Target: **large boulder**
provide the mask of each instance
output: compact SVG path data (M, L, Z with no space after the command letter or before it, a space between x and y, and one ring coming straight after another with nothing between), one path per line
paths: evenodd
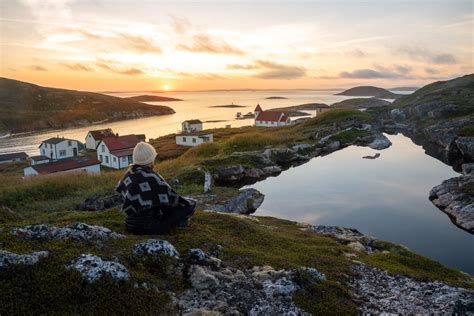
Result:
M69 269L75 270L81 273L85 280L90 283L96 282L98 280L103 276L107 275L111 277L116 280L128 280L130 276L129 272L125 266L117 262L113 261L107 261L97 256L89 254L83 254L77 258L69 263L66 267Z
M217 171L218 172L214 174L214 179L218 182L233 182L241 180L244 176L245 169L244 169L242 165L232 165L234 166L225 167Z
M245 214L250 214L256 211L263 202L264 198L263 194L257 190L252 188L240 190L237 196L228 200L223 204L211 205L206 208L213 211L228 213Z
M165 240L155 239L151 239L134 245L132 251L133 255L138 257L149 256L163 255L175 258L179 258L179 253L176 249L172 244Z
M24 265L32 265L38 262L40 258L49 256L49 251L42 251L34 252L30 254L18 254L8 251L0 250L0 269L13 265L23 264Z
M384 135L382 134L377 134L374 139L368 146L373 149L378 150L386 149L392 145L391 141Z
M12 234L19 237L29 239L51 239L66 240L68 239L81 241L90 240L101 240L101 241L113 239L120 239L125 237L124 235L114 232L108 228L100 226L81 223L76 223L64 227L60 227L45 225L47 224L32 225L14 228L11 231Z
M463 156L465 161L474 161L474 137L460 137L455 140L457 146L459 150Z

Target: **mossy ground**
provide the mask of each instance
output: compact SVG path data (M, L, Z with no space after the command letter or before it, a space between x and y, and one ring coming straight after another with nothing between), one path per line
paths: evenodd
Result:
M43 223L61 226L78 222L101 225L125 234L123 214L116 208L97 212L74 211L75 206L89 196L110 194L124 171L110 171L98 176L79 174L54 175L22 180L20 176L9 173L0 175L0 249L20 253L49 249L51 256L32 267L16 266L0 272L0 314L126 314L169 314L175 312L165 291L181 292L188 286L181 276L173 273L169 262L136 262L130 255L133 244L150 238L150 236L127 235L124 239L98 243L67 241L39 241L23 240L11 235L11 227ZM227 264L240 268L247 268L257 265L270 265L276 268L314 267L327 275L328 281L304 289L295 295L295 303L313 314L356 314L356 309L351 300L345 283L351 276L351 259L343 255L351 250L330 238L302 231L297 223L268 217L243 217L198 211L187 229L178 229L166 236L152 236L168 240L182 253L187 249L197 247L209 252L217 244L224 246L220 256ZM241 129L221 129L215 143L206 144L164 157L155 168L168 179L175 177L181 180L177 190L183 194L202 192L202 171L204 160L227 157L232 152L259 149L265 146L283 146L310 141L315 130L348 120L370 122L370 114L352 110L333 110L300 125L270 129L247 128ZM394 248L390 254L358 255L360 260L372 265L418 278L443 280L454 285L472 286L472 278L454 270L443 267L438 263L387 243L379 246L383 249ZM64 264L82 253L92 253L107 259L117 259L131 271L131 281L117 283L106 278L94 285L85 284L78 274L64 269ZM237 189L214 186L213 193L223 199L233 196ZM153 282L160 292L134 288L134 283ZM167 136L160 146L168 144L175 139Z

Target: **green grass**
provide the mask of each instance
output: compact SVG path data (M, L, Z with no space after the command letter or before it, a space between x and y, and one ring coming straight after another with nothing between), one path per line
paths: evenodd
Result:
M474 137L474 125L469 125L464 127L459 131L458 135L460 136L467 137Z
M340 141L341 144L346 144L351 143L355 141L360 138L366 137L370 135L368 131L355 129L349 129L351 130L346 130L332 136L330 140L336 141Z

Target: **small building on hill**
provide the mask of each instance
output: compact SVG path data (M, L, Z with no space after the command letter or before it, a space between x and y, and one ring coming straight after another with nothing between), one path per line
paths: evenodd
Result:
M290 125L291 121L288 115L283 112L279 111L263 111L259 104L258 104L255 110L255 126L268 127L274 127Z
M24 169L24 175L25 177L42 175L54 173L71 172L77 172L96 173L100 173L100 161L92 157L74 157L72 158L62 159L57 161L32 165Z
M109 137L118 136L109 128L106 129L96 130L89 131L85 139L85 145L86 149L92 150L96 150L97 146L101 140L107 137Z
M213 133L208 132L204 131L199 131L201 132L193 132L177 134L176 137L176 144L182 146L196 146L203 143L208 142L213 142Z
M145 135L133 135L116 136L112 137L106 137L100 141L97 147L97 159L100 160L102 165L108 167L116 169L120 169L128 167L133 161L132 157L134 148L137 143L145 140Z
M16 152L18 153L13 153L1 154L0 157L0 164L16 162L25 161L28 157L28 155L24 152Z
M32 165L36 165L41 164L48 163L51 161L49 157L41 155L37 155L39 156L32 156L28 158L29 163L32 167Z
M65 159L78 156L79 152L83 147L83 144L76 140L57 137L53 137L43 141L39 147L41 155L49 158L53 160Z
M200 132L201 131L203 130L203 122L197 119L192 119L194 120L187 120L182 122L182 133Z

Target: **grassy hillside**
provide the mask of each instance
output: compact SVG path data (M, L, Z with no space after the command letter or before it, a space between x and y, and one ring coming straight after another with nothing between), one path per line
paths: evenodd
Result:
M65 128L73 126L88 125L94 122L108 120L113 121L147 116L171 114L175 112L171 108L164 106L156 106L144 104L136 101L95 93L43 87L28 83L0 77L0 132L11 132L15 133L52 128Z
M354 87L337 94L337 95L356 96L368 96L385 99L395 99L401 96L401 95L393 93L385 89L377 87L371 86L357 86L359 87Z

